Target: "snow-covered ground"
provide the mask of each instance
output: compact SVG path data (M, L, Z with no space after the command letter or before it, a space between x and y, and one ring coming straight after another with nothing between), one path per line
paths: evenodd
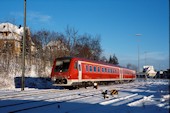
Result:
M106 86L101 86L97 89L93 89L93 87L88 87L87 89L81 88L77 90L57 89L43 89L25 88L25 91L20 92L20 89L4 90L0 90L0 113L9 113L7 112L13 113L17 112L30 113L38 113L36 112L45 113L169 113L169 109L170 107L169 102L170 98L169 89L169 80L157 79L151 79L145 80L141 79L137 79L135 82L123 84L119 84ZM118 91L118 95L110 95L109 91L114 89ZM108 98L103 98L102 92L108 89Z

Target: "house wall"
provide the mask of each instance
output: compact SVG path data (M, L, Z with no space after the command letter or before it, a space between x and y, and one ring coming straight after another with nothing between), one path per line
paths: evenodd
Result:
M0 51L1 53L5 53L9 52L18 56L21 52L21 46L19 41L15 40L11 40L13 39L9 40L0 40Z
M5 53L3 52L9 51L18 56L21 54L22 50L22 41L23 27L19 28L16 26L12 24L8 23L3 23L1 24L0 25L0 52ZM36 49L33 42L32 42L30 30L27 27L26 31L27 35L26 36L26 44L27 48L26 46L27 52L28 50L31 54L35 54L36 50Z

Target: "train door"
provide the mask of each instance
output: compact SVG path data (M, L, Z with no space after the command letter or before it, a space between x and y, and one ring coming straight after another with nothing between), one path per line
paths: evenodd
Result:
M123 78L123 69L121 68L119 68L119 72L120 80L124 79Z
M82 66L81 61L78 61L78 81L81 82L82 78Z

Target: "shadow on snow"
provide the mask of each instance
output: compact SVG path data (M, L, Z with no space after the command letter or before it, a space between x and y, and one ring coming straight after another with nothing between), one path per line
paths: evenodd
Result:
M50 88L56 89L60 89L60 87L57 87L53 86L53 85L50 78L35 77L25 77L25 85L24 83L25 87L29 88L44 89L52 89ZM21 88L21 79L23 78L19 77L15 77L14 81L15 83L15 87L17 88Z
M152 112L159 113L168 113L168 109L157 107L159 106L151 105L144 105L139 107L133 106L134 107L127 106L127 103L117 106L115 106L111 104L107 105L93 104L84 103L78 102L54 102L56 101L51 102L40 100L41 101L29 100L0 100L0 112L7 113L11 112L12 113L16 112L33 113L39 113L37 112L44 113L154 113ZM4 107L8 105L10 106L6 107ZM21 109L26 109L22 111ZM35 107L32 109L30 108ZM104 99L103 101L105 101Z

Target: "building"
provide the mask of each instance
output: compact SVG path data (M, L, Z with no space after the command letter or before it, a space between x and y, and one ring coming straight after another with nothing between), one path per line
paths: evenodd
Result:
M165 70L167 71L162 71L162 70L157 72L155 79L156 78L161 78L170 79L170 69Z
M50 41L47 45L47 47L53 51L56 49L57 50L68 51L68 49L65 43L63 42L61 41L63 40L56 40L54 41Z
M68 48L67 47L65 42L61 39L57 39L57 40L50 41L47 45L46 44L44 48L43 46L44 53L47 59L50 60L50 65L52 66L53 65L53 61L54 59L59 57L68 56L69 52Z
M153 66L143 66L143 71L146 75L150 77L154 77L155 76L157 72L155 71Z
M22 48L23 30L24 32L23 27L14 25L15 24L7 23L1 23L0 26L0 53L7 53L7 52L14 55L19 56L21 55L22 49ZM29 52L32 54L34 54L36 50L34 43L32 41L29 28L27 26L26 31L26 50L27 54Z
M49 49L52 54L53 57L56 57L67 56L69 52L69 50L66 44L66 42L65 44L62 40L58 39L59 40L51 41L49 42L46 47Z

